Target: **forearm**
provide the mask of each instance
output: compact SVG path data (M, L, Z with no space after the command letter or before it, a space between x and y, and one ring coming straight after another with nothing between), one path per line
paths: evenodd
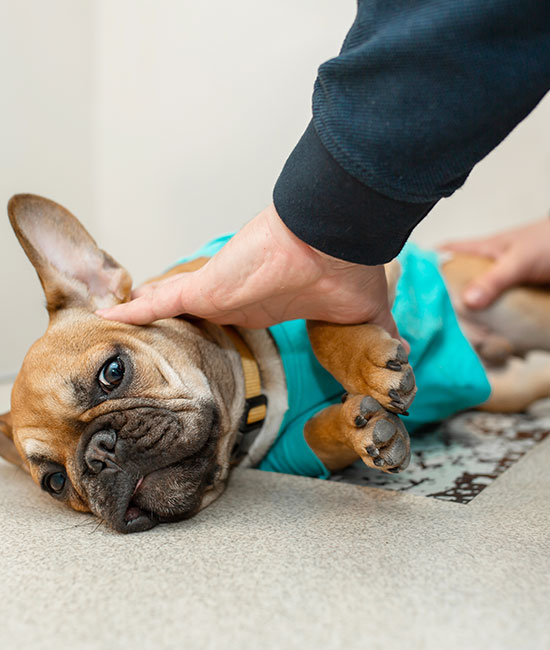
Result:
M410 1L390 0L382 3L360 1L357 18L338 57L321 65L313 98L313 122L286 164L274 190L275 205L285 224L306 242L337 257L366 264L376 264L394 257L414 227L440 198L449 195L462 184L474 165L501 141L538 102L550 86L550 4L536 0L461 0Z

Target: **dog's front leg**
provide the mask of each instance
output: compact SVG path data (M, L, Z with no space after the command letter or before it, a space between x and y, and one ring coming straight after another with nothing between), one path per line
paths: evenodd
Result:
M387 411L372 397L361 395L348 395L343 404L329 406L318 413L306 423L304 430L305 438L311 448L329 471L337 471L349 465L359 457L370 467L388 472L395 473L407 467L410 459L410 445L408 433L397 416Z
M416 392L416 388L413 370L408 363L407 353L400 341L394 339L382 328L374 324L340 325L317 321L307 321L308 333L313 350L321 365L337 379L348 393L358 395L371 395L385 408L396 413L404 413L410 405Z

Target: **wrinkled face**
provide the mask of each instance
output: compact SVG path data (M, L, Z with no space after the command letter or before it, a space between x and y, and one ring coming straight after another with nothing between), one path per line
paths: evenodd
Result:
M34 481L54 498L80 511L91 511L119 532L137 532L153 527L156 523L174 521L190 517L221 494L228 471L231 440L227 403L231 404L235 397L232 368L218 345L206 331L183 320L169 319L144 328L102 320L93 313L97 308L118 302L129 294L129 276L110 258L101 252L73 216L46 199L24 197L10 207L10 217L19 238L38 271L47 299L51 322L45 335L30 348L13 388L11 412L0 417L0 453L29 470ZM71 250L78 250L72 261Z
M204 374L184 352L186 337L179 332L180 350L172 350L172 345L164 340L166 325L147 329L101 322L99 318L85 313L68 314L31 348L14 387L12 402L13 438L21 457L26 461L34 481L54 497L78 510L90 510L118 531L129 532L144 530L158 523L187 518L198 511L206 491L216 489L218 443L220 438L220 414ZM162 351L177 354L177 365L169 361Z

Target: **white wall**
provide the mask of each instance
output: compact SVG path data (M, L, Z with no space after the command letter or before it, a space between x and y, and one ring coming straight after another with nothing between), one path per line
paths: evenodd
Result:
M98 30L98 129L96 137L97 194L102 241L108 241L114 255L127 263L137 280L155 273L213 236L238 228L269 202L274 182L286 158L309 121L312 89L319 63L337 53L356 12L353 0L280 0L270 3L254 0L206 3L176 0L119 0L100 3Z
M2 308L0 323L0 378L17 370L28 346L43 332L46 322L42 293L36 276L13 235L6 215L5 206L11 195L20 192L38 193L64 202L82 216L90 226L93 220L91 164L92 76L93 35L92 30L93 0L0 0L0 79L1 87L0 120L0 301Z
M337 52L355 13L354 0L280 0L275 3L241 0L208 3L179 0L0 0L0 70L4 99L0 106L0 205L16 192L27 191L43 194L61 202L78 215L102 246L128 267L138 282L155 273L211 237L237 228L269 202L273 184L287 156L309 120L312 87L318 65ZM550 97L546 99L533 115L474 171L465 188L439 205L414 234L417 239L428 245L455 235L485 232L542 214L550 205ZM16 371L27 347L44 329L45 319L38 282L18 246L5 217L0 219L0 299L5 311L0 323L0 375Z

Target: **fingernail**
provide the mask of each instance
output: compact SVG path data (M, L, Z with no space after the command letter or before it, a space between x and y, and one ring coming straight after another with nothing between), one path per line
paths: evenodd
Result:
M475 286L467 289L464 295L464 299L467 304L471 306L476 306L484 303L485 293L479 286Z
M95 314L101 317L104 317L106 313L107 315L108 309L100 309L95 311Z

